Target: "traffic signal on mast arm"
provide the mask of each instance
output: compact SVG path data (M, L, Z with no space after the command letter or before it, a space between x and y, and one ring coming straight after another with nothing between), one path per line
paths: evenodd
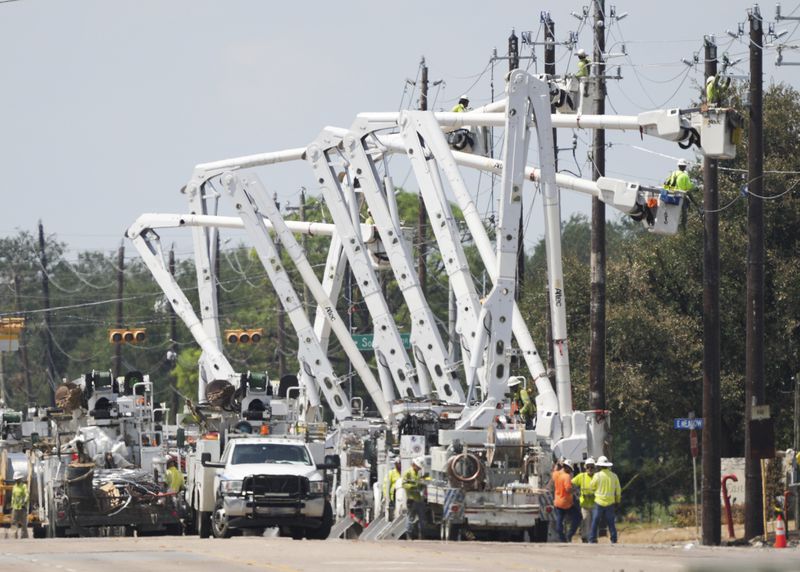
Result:
M231 344L240 343L259 343L263 336L263 328L259 328L255 329L233 329L225 330L224 335L227 342Z
M123 328L117 328L113 329L109 329L109 342L115 344L124 343L135 344L144 342L146 338L146 329L142 328L129 329Z

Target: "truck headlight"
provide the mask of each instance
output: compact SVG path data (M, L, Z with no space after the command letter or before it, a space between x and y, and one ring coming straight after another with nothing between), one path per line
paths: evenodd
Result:
M243 480L222 480L220 483L220 491L224 494L229 495L233 495L240 494L242 490Z
M326 490L326 481L309 481L309 494L325 494Z

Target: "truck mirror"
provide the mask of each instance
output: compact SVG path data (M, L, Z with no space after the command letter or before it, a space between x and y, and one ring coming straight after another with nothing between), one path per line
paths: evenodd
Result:
M211 454L207 452L203 453L201 453L201 458L200 456L201 464L204 466L211 461Z
M339 469L341 464L339 455L326 455L324 461L324 465L328 466L332 469Z

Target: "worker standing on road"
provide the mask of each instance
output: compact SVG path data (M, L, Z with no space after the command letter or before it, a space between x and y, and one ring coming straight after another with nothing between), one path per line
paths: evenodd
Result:
M167 468L165 481L168 487L168 491L172 493L177 493L183 489L185 485L185 480L183 475L177 466L177 463L175 459L170 459L167 463Z
M573 466L571 460L565 459L562 463L562 469L553 473L554 487L554 501L556 516L556 526L559 539L562 542L571 542L574 535L580 525L581 515L580 509L575 504L572 492L572 478ZM564 521L567 516L571 520L569 532L565 534L564 529Z
M407 498L407 518L408 518L406 531L407 539L412 540L416 533L416 538L421 539L425 512L425 504L423 496L424 485L423 478L424 457L418 457L413 460L410 468L402 474L403 485Z
M618 537L615 522L615 506L621 502L621 489L618 476L609 469L614 465L604 456L600 456L596 464L599 470L592 478L589 489L594 493L595 501L595 506L593 510L591 529L589 543L597 543L598 532L601 519L605 520L609 530L611 543L616 545Z
M580 491L579 503L582 517L581 526L581 537L583 542L587 543L589 539L592 520L592 512L595 505L594 496L590 489L590 483L596 469L594 458L590 457L585 460L584 467L584 471L575 476L572 480L573 486L578 487Z
M393 465L393 467L386 476L384 480L383 495L387 504L389 520L394 519L395 513L395 500L396 484L402 479L401 470L401 462L399 458L395 458Z
M669 191L676 191L674 190L688 192L694 189L694 185L691 180L687 171L688 164L687 160L680 158L677 163L677 169L671 173L669 177L665 181L664 188Z
M462 95L459 99L458 103L451 109L451 112L459 113L467 111L469 104L469 99L467 95Z
M12 519L11 526L15 528L14 533L14 538L28 538L28 511L29 493L27 485L24 481L24 476L22 472L15 472L14 477L15 484L12 489L11 503L12 513Z

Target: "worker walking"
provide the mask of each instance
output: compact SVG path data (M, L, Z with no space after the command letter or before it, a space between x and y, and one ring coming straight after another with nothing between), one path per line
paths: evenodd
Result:
M579 508L575 503L572 492L572 477L573 467L572 463L569 459L565 459L561 464L561 470L557 470L553 474L554 490L554 502L556 517L556 525L558 537L561 542L571 542L573 537L580 525L581 517L581 513ZM570 520L570 525L569 532L564 532L564 521L568 516Z
M721 106L727 95L728 90L731 81L730 77L721 77L718 75L712 75L707 78L706 83L706 101L709 106Z
M589 539L589 543L597 543L598 533L601 519L605 520L609 530L611 543L616 545L618 537L615 522L615 506L621 502L621 489L618 476L609 469L614 465L604 456L600 456L596 463L598 470L590 482L589 489L594 495L595 506L593 510L591 530Z
M423 490L425 486L423 479L424 457L418 457L413 460L410 468L402 474L403 486L406 493L407 501L407 518L408 518L406 530L407 539L411 540L415 538L421 539L425 515L425 504L423 496Z
M393 467L387 474L384 480L383 495L385 501L387 505L387 514L389 520L393 520L395 516L395 507L396 489L397 483L401 481L402 477L401 472L401 462L399 458L394 459Z
M469 99L467 95L462 95L459 99L457 104L451 109L451 112L458 113L467 111L469 104Z
M671 191L682 191L687 192L694 189L694 185L691 180L687 171L688 163L685 159L682 158L677 161L677 169L671 173L664 183L664 189Z
M14 538L28 538L28 513L29 493L27 485L24 481L24 477L23 473L18 471L14 475L14 479L15 483L12 489L11 501L12 515L12 519L11 526L14 527Z
M596 470L595 462L594 458L590 457L584 461L584 471L575 476L572 480L573 486L578 487L580 492L579 503L582 517L581 526L581 537L583 542L587 543L589 539L592 520L592 512L595 506L594 495L590 488L590 482Z

